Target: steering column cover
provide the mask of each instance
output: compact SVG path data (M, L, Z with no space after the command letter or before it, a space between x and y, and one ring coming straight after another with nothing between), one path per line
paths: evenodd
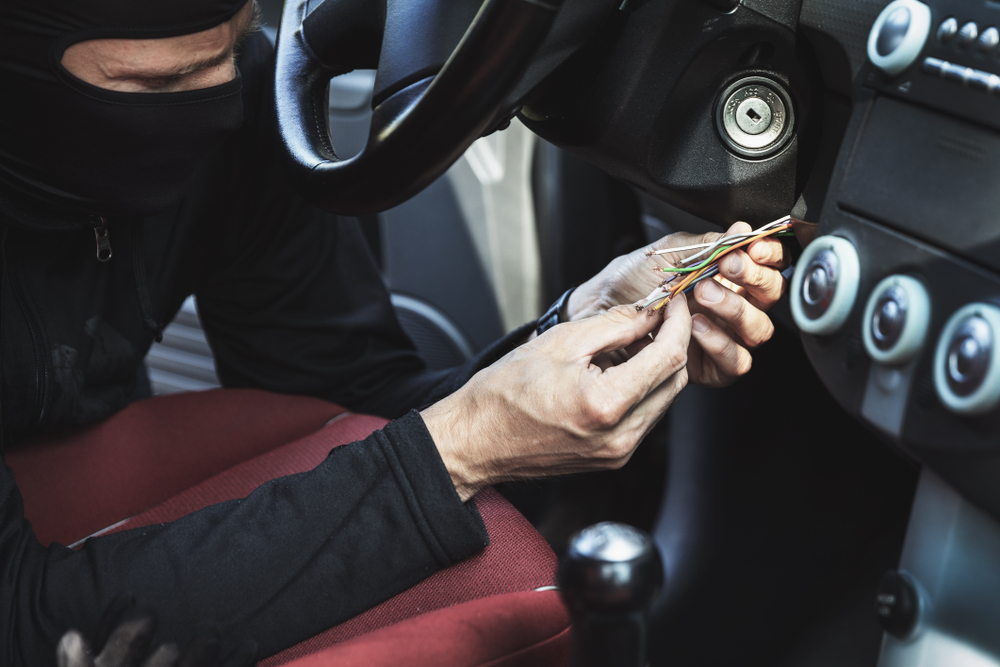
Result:
M801 58L795 31L742 4L727 15L706 3L641 2L624 4L590 42L526 97L521 119L538 135L656 198L702 218L719 222L745 220L757 226L788 213L793 207L818 144L816 104L820 103L819 78L809 79L807 59ZM716 107L720 94L731 84L744 78L760 76L787 90L795 117L793 135L781 150L766 159L749 159L733 154L721 138L716 125ZM809 204L819 206L819 196Z

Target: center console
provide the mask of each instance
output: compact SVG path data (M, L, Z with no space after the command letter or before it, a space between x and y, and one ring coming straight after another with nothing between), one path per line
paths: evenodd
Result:
M854 110L819 222L819 235L799 261L791 287L792 310L811 361L831 393L847 410L925 466L898 575L892 586L902 586L914 600L913 623L893 626L884 643L880 667L911 665L1000 665L1000 608L993 601L1000 599L1000 352L1000 4L991 0L896 0L883 9L867 37L867 59L855 81ZM901 594L890 586L880 599L880 614L896 615Z

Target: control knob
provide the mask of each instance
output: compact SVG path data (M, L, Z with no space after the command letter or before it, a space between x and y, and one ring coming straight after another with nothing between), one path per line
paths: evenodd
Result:
M603 522L587 528L574 536L560 565L559 576L560 589L573 621L571 666L576 667L646 667L647 612L658 595L663 579L662 563L656 546L647 534L627 525L613 522Z
M848 240L835 236L823 236L815 239L805 250L800 258L792 279L791 303L793 316L798 327L807 333L822 335L834 333L842 325L849 315L856 299L860 274L860 263L854 246Z
M998 334L1000 334L1000 308L989 304L973 303L962 308L952 315L941 334L935 351L934 372L935 387L939 397L946 407L957 414L968 415L981 415L994 409L1000 401L1000 357L997 353Z
M874 360L887 365L904 364L913 358L921 349L925 341L930 319L930 299L926 289L918 279L904 275L893 275L882 280L869 295L863 320L863 338L866 350Z
M867 47L868 57L874 65L889 75L896 75L908 68L916 61L930 33L931 23L931 12L928 6L916 0L895 0L886 6L876 20L870 32Z

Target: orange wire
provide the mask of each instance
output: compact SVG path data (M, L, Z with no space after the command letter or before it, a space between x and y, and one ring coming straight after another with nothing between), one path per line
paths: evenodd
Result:
M732 245L716 256L715 261L711 264L695 272L693 272L687 277L681 280L677 287L671 290L669 295L656 305L653 310L658 310L665 306L677 293L681 292L706 272L712 269L726 255L736 249L752 243L758 240L792 228L792 224L790 221L788 224L773 228L765 232Z

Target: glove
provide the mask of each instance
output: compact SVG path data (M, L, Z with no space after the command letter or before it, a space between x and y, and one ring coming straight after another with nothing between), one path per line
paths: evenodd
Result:
M245 642L233 650L223 652L223 643L216 629L201 630L181 651L174 643L165 643L152 650L150 648L156 627L155 615L151 610L139 608L131 595L122 595L115 599L105 611L93 634L94 646L100 649L97 653L78 630L70 630L61 638L56 650L58 667L251 667L255 662L257 645L251 641Z

